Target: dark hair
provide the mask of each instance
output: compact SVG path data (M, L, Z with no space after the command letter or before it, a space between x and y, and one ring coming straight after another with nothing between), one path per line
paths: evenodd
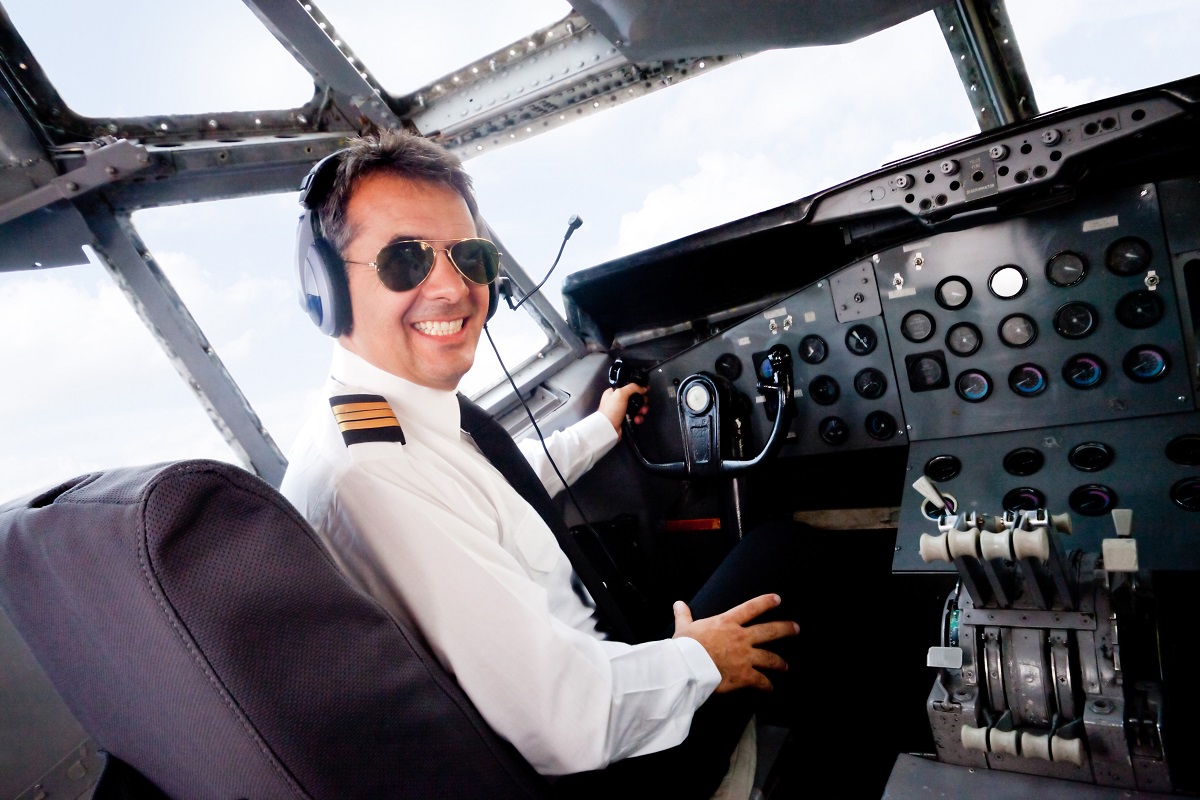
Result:
M447 187L458 193L466 203L478 231L482 229L470 176L464 170L460 159L447 149L419 135L400 130L385 130L351 139L340 160L330 189L317 208L323 236L340 255L354 235L347 214L349 201L356 184L364 177L376 174L387 174L413 181Z

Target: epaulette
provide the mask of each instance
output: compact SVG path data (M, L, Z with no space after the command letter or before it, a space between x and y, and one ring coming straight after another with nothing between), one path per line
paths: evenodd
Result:
M384 397L378 395L362 394L332 396L330 404L346 446L368 442L398 442L403 445L405 441L401 427L394 413Z

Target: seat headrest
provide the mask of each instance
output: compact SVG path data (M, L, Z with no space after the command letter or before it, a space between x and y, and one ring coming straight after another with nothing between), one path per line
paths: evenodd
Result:
M308 524L279 493L257 477L226 463L192 460L87 474L34 497L0 506L0 602L80 723L100 747L132 765L171 796L194 798L266 797L369 798L404 796L463 798L542 797L548 786L483 720L406 620L397 620L345 580Z

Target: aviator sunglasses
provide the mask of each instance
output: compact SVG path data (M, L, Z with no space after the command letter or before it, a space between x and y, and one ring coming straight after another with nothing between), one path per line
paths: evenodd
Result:
M345 262L373 267L383 285L390 290L397 292L409 291L420 285L432 271L438 252L445 251L453 265L464 278L479 285L488 285L498 278L501 255L493 242L482 238L466 238L459 240L408 240L392 242L383 247L372 262ZM434 247L447 242L454 242L448 247Z

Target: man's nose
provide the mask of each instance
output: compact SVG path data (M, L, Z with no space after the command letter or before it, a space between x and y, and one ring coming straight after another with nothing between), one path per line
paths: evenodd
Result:
M458 300L469 294L469 288L466 284L466 280L453 264L446 249L439 249L436 253L435 262L430 274L422 284L421 288L427 297L442 298L453 300Z

